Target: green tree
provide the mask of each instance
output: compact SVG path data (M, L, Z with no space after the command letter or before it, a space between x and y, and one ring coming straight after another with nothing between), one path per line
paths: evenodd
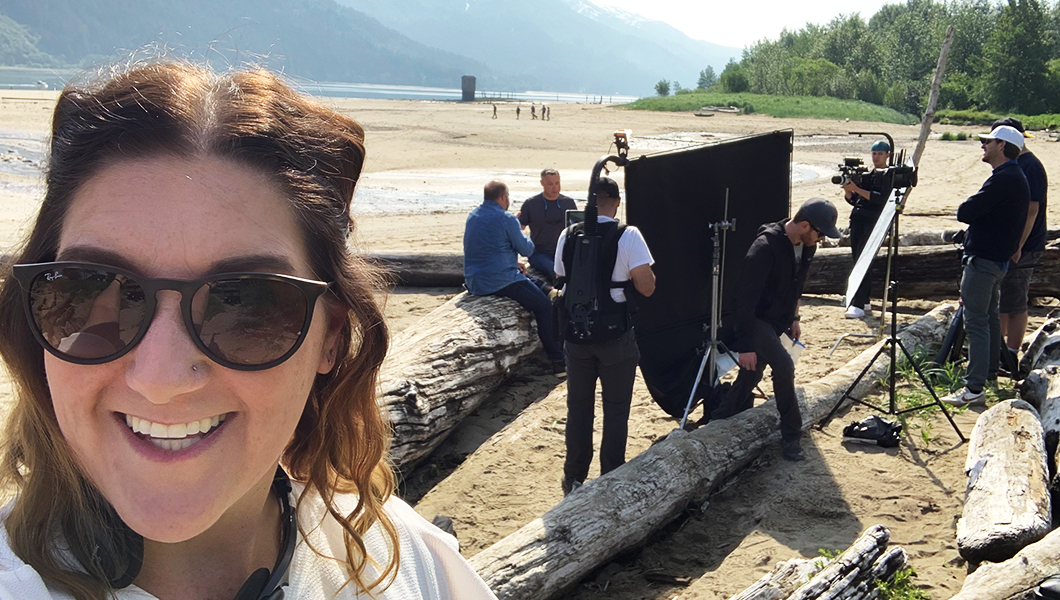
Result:
M1044 109L1047 81L1047 63L1050 58L1045 37L1047 14L1038 0L1008 0L997 20L996 25L983 50L983 69L981 82L981 94L990 108L1001 111L1012 111L1028 114L1038 114Z
M655 86L655 90L658 96L665 97L670 95L670 82L666 80L660 80Z
M719 78L719 85L722 91L726 92L737 93L748 91L750 87L745 67L731 58Z
M700 72L697 87L699 89L707 89L714 85L719 80L712 66L709 66Z

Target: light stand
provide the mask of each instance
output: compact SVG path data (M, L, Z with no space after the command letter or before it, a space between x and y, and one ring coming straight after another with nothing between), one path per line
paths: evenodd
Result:
M895 416L936 405L941 409L962 443L967 441L950 414L935 392L931 384L897 335L897 280L890 280L892 261L897 257L899 220L904 204L899 197L897 204L898 209L891 223L890 234L890 242L888 246L888 286L887 290L891 303L891 319L889 335L876 353L839 399L833 408L820 424L820 429L829 423L847 398L882 413ZM889 352L889 404L886 409L874 405L864 400L853 397L851 393L877 360L885 352ZM913 407L898 410L896 392L897 350L900 349L908 362L912 365L918 377L934 401ZM908 188L894 190L896 195L904 196L908 192Z
M722 248L726 243L728 231L736 231L736 219L728 220L729 189L726 188L724 217L722 221L712 223L708 226L713 230L712 243L712 284L710 330L710 338L703 348L703 357L691 389L684 413L680 425L681 429L684 429L690 413L693 409L697 390L702 379L704 370L708 371L708 380L712 389L718 381L717 364L719 352L723 352L735 361L731 351L718 349L723 345L718 341L718 332L720 321L723 278L722 259Z

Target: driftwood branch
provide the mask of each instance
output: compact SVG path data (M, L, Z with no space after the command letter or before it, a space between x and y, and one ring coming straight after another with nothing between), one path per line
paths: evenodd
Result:
M728 477L779 440L779 416L772 400L726 420L714 421L691 433L678 430L615 471L585 484L550 511L471 558L471 563L500 599L551 599L623 550L642 544L654 531L674 518L689 502L703 500ZM877 351L874 345L843 367L817 381L796 389L806 428L825 417ZM911 348L940 338L954 308L943 304L898 334L906 346ZM888 365L878 360L853 393L858 398L868 393L874 381L883 375ZM612 509L599 510L602 505Z
M963 514L957 525L957 542L960 555L973 564L985 561L997 562L1008 559L1025 546L1042 538L1049 532L1051 523L1050 495L1048 488L1048 473L1042 429L1037 412L1023 400L1008 400L999 403L979 416L971 437L965 471L969 477Z
M460 294L425 317L413 327L396 336L381 369L377 402L388 415L394 430L390 457L398 468L407 469L432 451L464 417L477 408L488 394L499 386L516 363L540 347L530 313L512 300L498 297Z

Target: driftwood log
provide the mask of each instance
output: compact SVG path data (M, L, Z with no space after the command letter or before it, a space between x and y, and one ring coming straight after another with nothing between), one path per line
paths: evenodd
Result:
M745 590L731 597L730 600L819 600L828 599L863 600L875 589L877 580L889 581L897 571L907 565L908 557L905 551L899 547L887 548L890 533L883 527L878 525L870 528L845 551L834 559L795 559L779 563L773 571Z
M965 471L969 477L963 513L957 525L958 552L972 564L986 561L997 562L1009 559L1025 546L1043 538L1051 529L1051 514L1047 467L1042 429L1037 412L1023 400L1008 400L999 403L986 411L978 418L971 437Z
M397 468L407 469L432 451L464 417L477 408L488 394L499 386L517 362L534 352L540 345L531 314L511 299L460 294L425 317L415 326L396 336L381 368L377 402L388 414L394 430L390 457Z
M653 532L674 518L691 501L701 501L736 471L779 440L779 417L773 400L728 419L713 421L691 433L677 430L615 471L589 482L540 517L471 558L471 564L500 599L551 599L623 550L642 544ZM879 348L875 344L843 367L821 379L796 389L806 428L825 417ZM940 339L954 309L952 305L941 305L898 334L908 349ZM877 361L852 393L860 398L887 369L886 361Z
M957 252L952 245L940 246L918 246L901 248L895 268L899 282L899 295L908 298L937 298L956 297L962 270ZM402 285L415 286L446 286L457 287L463 284L462 255L392 255L373 257L376 264L388 269L397 277ZM820 248L817 253L806 281L805 294L845 294L847 279L853 264L849 248ZM1030 295L1060 297L1060 248L1048 248L1042 258L1042 264L1034 270L1030 287ZM885 278L886 266L885 254L873 261L869 277L878 282Z
M960 591L949 600L1003 600L1016 597L1023 597L1026 592L1032 589L1049 576L1060 572L1060 529L1053 531L1039 541L1025 547L1010 559L999 563L984 563L975 571L967 576Z
M889 580L897 570L905 566L908 557L903 549L897 548L887 551L889 532L884 526L877 525L870 528L853 544L789 596L786 600L817 600L862 599L876 588L876 580Z

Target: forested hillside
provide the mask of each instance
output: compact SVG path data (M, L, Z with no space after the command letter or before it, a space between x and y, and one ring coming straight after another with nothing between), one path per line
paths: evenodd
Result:
M983 0L959 0L943 3L926 0L910 0L903 4L886 5L867 21L856 13L837 17L826 25L808 25L796 31L784 31L776 40L764 39L745 50L742 60L729 62L713 90L781 95L832 96L881 104L910 114L922 114L947 26L953 25L955 34L938 108L959 110L972 109L1031 114L1060 112L1060 6L1037 0L1009 0L1000 4Z
M292 75L323 81L433 85L457 88L462 74L472 73L489 74L488 67L473 60L428 47L387 28L369 16L329 0L135 0L0 0L0 60L7 65L62 65L85 66L120 58L148 45L175 49L177 54L203 57L217 63L259 62Z

